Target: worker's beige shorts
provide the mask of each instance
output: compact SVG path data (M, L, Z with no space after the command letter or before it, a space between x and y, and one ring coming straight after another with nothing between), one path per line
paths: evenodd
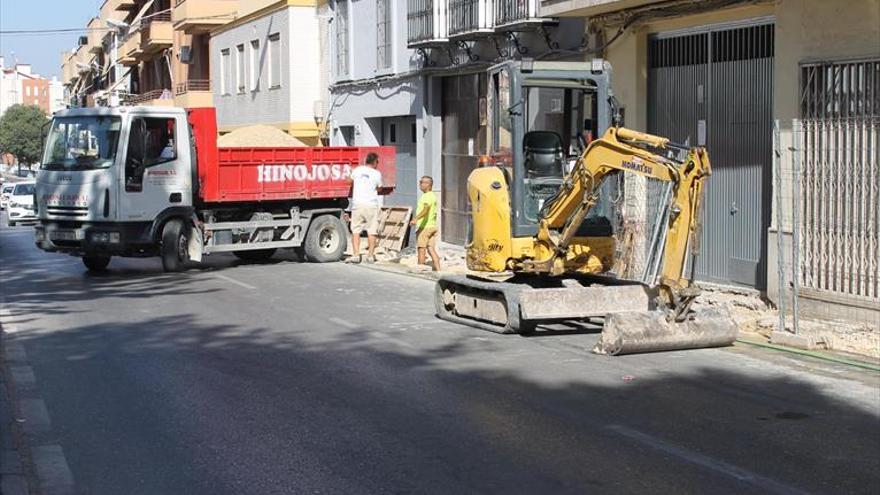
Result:
M420 248L434 247L436 243L436 239L438 234L438 229L434 226L427 227L417 232L417 247Z
M353 208L351 216L351 232L356 235L360 235L365 229L368 235L377 235L379 226L379 216L380 208L377 206L358 206Z

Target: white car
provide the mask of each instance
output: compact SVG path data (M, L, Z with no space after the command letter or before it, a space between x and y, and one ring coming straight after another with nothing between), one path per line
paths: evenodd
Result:
M14 188L14 184L3 185L0 189L0 209L6 209L8 204L8 200L9 196Z
M16 183L8 199L7 224L11 227L21 222L36 222L37 218L35 212L34 197L35 181L24 182Z

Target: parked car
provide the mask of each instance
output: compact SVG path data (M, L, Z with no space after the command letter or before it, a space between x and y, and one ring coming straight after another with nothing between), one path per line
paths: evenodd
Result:
M8 184L3 186L0 190L0 210L5 210L8 205L8 199L14 188L15 184Z
M36 222L37 218L35 212L34 198L35 184L34 180L15 184L8 200L8 205L7 222L10 227L22 222Z

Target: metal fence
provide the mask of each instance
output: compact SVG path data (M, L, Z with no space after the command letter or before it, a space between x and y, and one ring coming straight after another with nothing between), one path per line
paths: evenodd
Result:
M434 17L434 4L435 0L408 0L407 7L408 43L433 40L435 37L434 26L435 22Z
M539 4L539 0L494 0L494 13L495 25L499 26L526 21L538 17Z
M787 125L777 123L774 133L776 222L779 232L791 231L791 244L787 246L781 234L777 243L781 312L794 315L793 328L797 331L801 297L839 302L858 308L880 308L880 60L804 64L801 68L800 118L791 122L789 140Z

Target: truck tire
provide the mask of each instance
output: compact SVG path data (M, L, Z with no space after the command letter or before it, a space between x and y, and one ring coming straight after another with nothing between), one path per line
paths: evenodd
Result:
M308 229L303 246L306 257L309 261L320 263L340 261L346 248L346 228L343 222L336 216L325 214L313 219Z
M184 270L186 264L189 260L188 248L189 236L189 228L179 219L171 219L164 225L162 235L160 252L162 261L163 269L167 272L178 272Z
M108 265L109 265L111 258L110 256L98 255L86 255L82 257L83 263L90 272L102 272L106 271Z
M238 258L244 261L255 262L265 261L271 258L275 254L276 250L275 248L270 248L268 249L238 251L234 251L233 254Z

